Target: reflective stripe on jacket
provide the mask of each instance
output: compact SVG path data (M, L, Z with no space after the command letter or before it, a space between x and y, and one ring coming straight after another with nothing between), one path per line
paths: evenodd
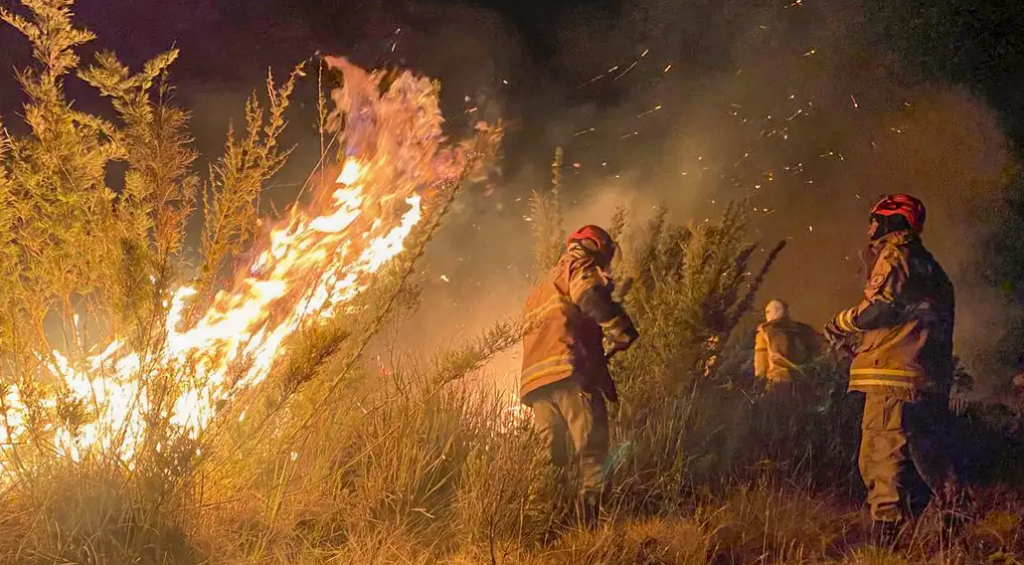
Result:
M861 304L837 315L834 322L843 332L860 333L861 338L851 365L849 390L870 393L881 393L906 399L915 399L920 390L948 394L953 374L952 342L955 307L954 288L943 269L922 244L918 235L907 230L886 235L873 246L876 258Z
M755 355L754 360L755 376L774 382L791 382L795 374L802 373L801 366L811 361L820 350L820 340L814 330L808 325L787 318L783 318L759 325L755 341Z
M571 377L587 390L604 394L610 400L617 400L615 387L608 370L604 354L602 326L591 317L585 315L578 305L579 298L588 290L598 286L610 288L611 280L583 250L574 250L564 254L556 266L549 271L527 299L524 310L525 325L523 362L520 386L520 398L526 403L531 393L545 386Z

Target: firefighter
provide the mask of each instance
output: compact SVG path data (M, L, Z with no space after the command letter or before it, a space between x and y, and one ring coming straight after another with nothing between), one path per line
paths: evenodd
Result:
M821 349L819 336L809 325L790 319L788 305L781 300L773 299L767 305L765 311L765 322L758 327L755 342L754 369L755 377L764 381L769 391L792 386L794 379L803 373L803 366L811 361Z
M1018 358L1018 372L1012 377L1011 384L1013 395L1013 401L1014 408L1019 420L1024 414L1024 354ZM1018 420L1018 426L1021 424Z
M953 493L958 492L950 442L950 415L948 404L954 369L952 346L955 301L953 285L939 264L923 245L920 236L924 226L926 211L922 202L913 196L898 194L881 196L870 210L868 235L875 260L859 304L836 315L825 327L826 338L838 349L852 353L848 391L865 393L859 468L868 492L867 499L873 520L872 537L876 545L894 546L903 521L918 516L931 499L940 506L949 520Z
M607 402L617 402L616 389L606 363L612 355L629 347L639 336L629 316L612 298L613 284L608 272L616 247L610 235L600 227L587 225L568 236L565 252L554 267L544 276L527 300L525 307L524 351L520 393L521 401L532 408L535 428L542 439L553 464L561 468L568 463L568 450L564 440L568 432L580 467L583 518L589 527L596 523L602 498L607 488L609 471L607 464L609 445Z

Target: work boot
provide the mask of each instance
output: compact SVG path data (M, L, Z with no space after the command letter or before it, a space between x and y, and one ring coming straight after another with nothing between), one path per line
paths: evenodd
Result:
M874 521L871 530L871 544L877 548L894 549L900 533L900 524L897 522L881 521Z
M583 524L589 531L597 528L601 510L601 497L597 494L589 493L582 496L582 514Z

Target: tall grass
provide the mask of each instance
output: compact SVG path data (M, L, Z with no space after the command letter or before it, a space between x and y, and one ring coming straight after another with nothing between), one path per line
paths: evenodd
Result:
M842 362L821 358L793 399L766 398L750 374L752 335L751 303L781 245L760 257L748 235L742 205L730 206L716 221L684 226L671 223L665 210L640 227L623 210L611 229L628 251L617 260L618 294L634 316L643 338L612 365L623 399L613 410L611 520L592 532L578 527L573 510L573 476L559 476L545 465L526 411L505 392L471 384L490 358L517 345L523 329L517 321L498 321L479 337L424 361L398 349L388 372L367 372L363 357L368 341L416 307L408 276L445 207L408 240L408 248L346 315L301 333L271 380L237 398L207 433L196 439L172 435L160 411L188 368L153 369L151 432L131 467L105 451L76 461L59 456L46 431L52 420L88 422L90 406L43 403L53 383L35 379L50 342L41 320L60 318L71 351L85 341L72 317L77 306L95 305L100 332L116 329L146 347L163 318L168 288L180 278L181 230L198 199L199 177L192 173L186 112L173 107L166 79L175 51L161 56L134 75L108 54L82 76L111 100L121 119L116 125L76 112L63 96L62 81L79 64L74 50L92 34L73 28L68 0L24 0L27 15L2 14L33 42L39 61L19 76L29 98L26 116L33 134L20 139L0 134L0 339L0 402L14 383L20 387L30 423L28 436L18 446L4 439L2 462L18 479L2 487L0 562L35 564L281 564L348 563L558 564L889 563L1015 563L1024 558L1019 483L1024 437L1015 414L969 406L960 433L971 441L983 512L962 537L951 541L927 518L913 534L907 552L897 555L861 549L865 529L855 465L859 423L858 400L845 394ZM231 139L204 186L213 226L204 238L199 284L212 290L225 265L252 238L258 190L289 154L277 144L291 84L268 86L268 111L250 101L246 135ZM553 164L552 191L537 192L533 202L538 270L551 264L564 242L559 199L561 152ZM103 183L103 170L114 159L130 164L125 196L119 201Z

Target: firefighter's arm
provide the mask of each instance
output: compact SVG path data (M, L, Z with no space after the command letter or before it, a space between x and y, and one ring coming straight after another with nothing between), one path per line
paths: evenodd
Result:
M611 297L612 286L609 279L596 266L588 265L581 269L570 278L570 299L577 304L582 312L596 321L601 326L607 342L606 353L609 357L616 352L627 349L639 336L631 319L619 303L615 302Z
M754 362L754 375L758 378L767 378L769 363L769 346L766 333L763 327L759 327L755 339Z
M843 311L836 315L826 327L826 335L847 335L890 326L898 320L897 300L902 290L904 278L893 254L883 252L876 261L870 278L864 292L864 298L857 306Z

